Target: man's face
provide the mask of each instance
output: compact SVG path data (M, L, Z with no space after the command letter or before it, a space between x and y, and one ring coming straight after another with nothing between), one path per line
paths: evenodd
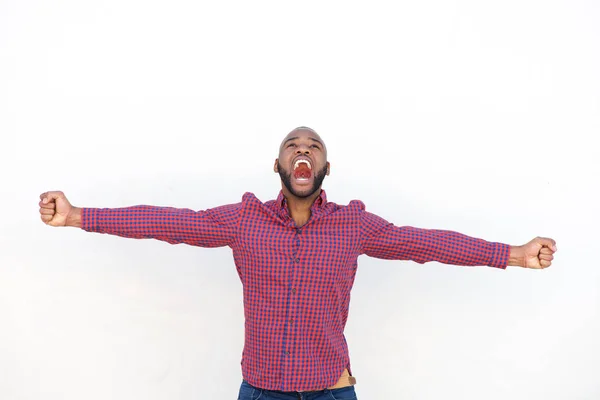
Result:
M279 174L284 185L291 194L299 198L304 198L309 197L319 189L326 175L329 175L329 164L327 161L327 152L324 144L317 133L309 129L304 129L300 128L293 131L288 134L280 146L279 157L275 162L274 170Z

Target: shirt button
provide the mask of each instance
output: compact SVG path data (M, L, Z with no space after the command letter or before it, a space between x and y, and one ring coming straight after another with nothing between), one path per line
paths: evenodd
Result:
M302 232L302 230L301 229L297 229L296 232L297 234L301 234Z
M299 257L298 259L297 257L294 261L297 263L301 262L300 261Z
M289 324L292 325L293 325L294 321L293 319L294 318L290 319Z
M296 292L296 288L292 288L292 293L295 294Z
M285 351L285 354L288 355L291 353L289 351Z

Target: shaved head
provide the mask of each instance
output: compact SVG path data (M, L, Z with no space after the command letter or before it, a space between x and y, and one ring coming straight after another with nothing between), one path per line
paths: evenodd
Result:
M318 133L313 129L309 127L303 126L299 126L287 134L280 145L279 152L283 149L285 144L289 141L299 137L299 135L304 135L308 134L309 139L314 141L320 143L323 149L326 156L327 152L325 144Z

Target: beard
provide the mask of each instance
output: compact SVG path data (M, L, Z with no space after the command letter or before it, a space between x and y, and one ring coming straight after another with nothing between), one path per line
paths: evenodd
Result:
M309 197L319 190L326 175L327 171L327 166L325 166L315 174L312 187L304 192L299 192L293 189L291 182L292 173L285 170L278 161L278 169L280 177L286 188L296 197L301 198L305 198Z

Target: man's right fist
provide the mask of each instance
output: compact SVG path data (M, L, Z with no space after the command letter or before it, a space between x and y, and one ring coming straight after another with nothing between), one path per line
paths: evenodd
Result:
M52 226L80 226L80 209L72 206L65 196L63 192L59 191L50 191L41 194L39 203L41 219L46 224Z

